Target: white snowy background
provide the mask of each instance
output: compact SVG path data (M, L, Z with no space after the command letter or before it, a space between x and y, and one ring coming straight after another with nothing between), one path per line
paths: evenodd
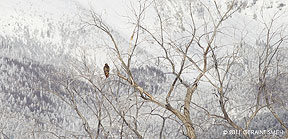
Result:
M81 120L73 109L54 94L46 89L60 92L65 97L65 89L57 83L69 78L74 73L69 69L77 67L85 72L82 61L83 57L87 58L88 67L94 70L93 77L97 78L104 89L111 88L117 92L113 98L117 96L117 101L113 102L118 109L125 109L131 105L132 101L136 101L132 95L133 89L126 84L119 81L115 74L117 59L111 48L111 43L106 35L94 27L87 26L86 22L91 22L90 9L94 10L112 30L122 51L127 50L134 27L132 22L133 8L137 9L139 5L139 0L29 0L0 0L0 138L89 138L85 131ZM274 23L275 28L280 27L286 28L288 24L287 0L237 0L246 4L222 24L222 31L214 45L228 46L225 50L219 51L219 55L231 52L234 45L243 45L240 53L242 57L240 65L233 67L233 71L237 71L237 76L230 85L231 89L229 95L229 114L239 125L243 126L246 116L250 114L247 109L254 104L257 83L250 79L257 79L257 52L265 38L265 33L262 32L265 27L263 23L269 23L275 14L282 16ZM135 79L141 86L149 91L158 99L164 101L169 86L173 80L168 66L157 66L156 58L162 55L160 48L151 43L143 43L139 48L134 59L132 72L136 74ZM173 36L175 40L189 34L187 33L189 16L187 6L188 0L156 0L161 14L173 17L165 27L168 31L167 35ZM210 119L199 109L190 113L196 118L192 118L198 138L223 138L222 130L231 128L216 123L226 123L220 120ZM158 138L163 118L146 114L154 111L162 114L164 112L150 103L145 103L141 108L141 114L138 121L140 133L146 138ZM104 117L102 123L106 131L102 131L100 138L120 138L119 134L123 124L119 117L112 107L107 107L107 113L103 112ZM271 83L280 93L275 94L275 98L281 98L283 105L276 110L282 120L288 127L288 77L285 73L280 79L273 80L271 75ZM193 98L194 102L216 114L222 115L219 107L215 106L218 102L218 98L214 95L215 91L203 83ZM266 129L285 130L267 109L262 109L252 122L250 129L262 130ZM83 93L83 97L89 102L95 102L91 98L99 98L101 103L109 105L104 98L99 97L85 82L79 79L76 89ZM164 138L186 138L176 126L177 122L172 120L167 120L163 134ZM158 20L152 5L147 10L142 24L147 28L153 29L157 32ZM98 122L91 110L79 99L79 109L83 112L92 128L97 129ZM203 18L209 16L200 5L198 1L194 1L196 26L202 24ZM287 39L282 45L279 55L282 59L281 64L281 70L288 72ZM109 63L111 70L111 82L107 83L104 79L102 69L105 63ZM188 69L183 75L186 80L193 80L193 70ZM125 133L124 138L136 138L136 135L124 126ZM173 100L181 99L183 91L180 87L176 92ZM203 4L213 7L213 1L206 0ZM219 1L219 5L223 7L227 6L225 1ZM283 36L288 35L287 30L283 30ZM108 116L115 118L112 123ZM275 137L282 139L284 134ZM136 111L130 111L132 116ZM168 111L165 116L170 117Z

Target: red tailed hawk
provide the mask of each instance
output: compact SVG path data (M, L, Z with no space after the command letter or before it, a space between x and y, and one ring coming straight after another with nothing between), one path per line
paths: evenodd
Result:
M110 68L107 63L106 63L103 69L104 71L104 73L107 79L109 76L109 74Z

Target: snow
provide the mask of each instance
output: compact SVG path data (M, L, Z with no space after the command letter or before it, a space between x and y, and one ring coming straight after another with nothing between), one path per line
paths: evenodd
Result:
M138 9L139 1L127 0L0 0L0 99L0 114L6 113L0 120L0 129L9 134L13 138L18 138L36 125L41 127L34 128L41 130L50 130L58 134L69 136L75 134L79 135L86 134L83 128L83 122L78 116L70 105L65 103L54 94L41 90L32 90L36 87L54 89L68 101L71 94L67 93L60 79L72 78L67 75L75 75L75 86L81 93L77 99L79 109L83 112L91 127L96 130L98 122L92 110L97 111L101 108L106 109L103 113L103 125L116 139L120 131L122 120L112 107L104 108L111 105L81 77L86 74L101 87L118 110L128 111L127 121L133 124L133 118L128 116L135 116L135 106L141 107L139 117L140 132L144 135L146 128L149 133L146 138L158 138L161 122L159 116L146 116L150 111L168 117L170 114L150 103L145 103L140 97L136 98L144 105L135 104L135 91L117 78L114 63L120 68L117 58L113 52L113 46L107 35L102 33L94 27L84 25L83 20L92 21L89 15L92 8L113 31L121 52L126 59L131 35L135 26L131 23L134 19L132 8ZM250 0L240 11L235 13L220 26L221 33L219 33L213 45L226 47L217 52L218 56L231 54L234 47L240 45L244 47L241 52L242 59L236 61L238 65L232 69L237 75L231 84L234 86L226 96L230 98L227 108L233 120L242 123L245 116L250 113L244 111L254 104L254 98L257 91L257 84L252 84L250 78L256 78L257 73L255 65L258 59L256 49L260 48L257 43L265 39L265 24L269 24L274 15L282 17L275 21L274 27L280 27L287 28L288 15L287 0ZM151 36L141 32L140 43L132 62L133 72L136 81L146 90L153 93L156 99L165 102L166 93L173 78L169 62L159 59L165 52L156 44L151 42ZM160 38L159 22L154 6L156 5L161 15L166 19L163 25L165 30L164 35L165 41L176 40L176 47L183 48L189 38L191 21L188 11L189 0L160 0L148 6L142 25L150 30L155 34L156 38ZM201 5L200 1L193 1L196 25L198 29L196 35L200 35L213 29L212 21L217 21L219 16L215 9L213 1L201 1L212 10L212 15L208 15ZM193 101L217 114L222 115L218 103L217 91L207 85L205 78L199 85L199 89L193 96ZM178 85L172 95L172 105L182 111L182 99L186 92L185 87ZM195 118L192 122L200 125L208 121L214 121L193 104L191 113ZM164 132L166 136L170 132L172 137L182 137L175 129L179 121L174 117L168 121ZM180 77L192 85L198 70L188 67ZM271 126L276 123L269 112L265 108L255 120L253 127L257 126L262 117L268 117L267 125ZM211 137L215 134L221 137L217 131L224 128L211 126L213 123L202 125L207 129L214 127L211 133L205 133L197 127L197 132L205 137ZM111 66L112 77L104 81L102 76L102 67L106 62ZM187 53L197 60L202 59L200 50L194 47ZM91 104L98 98L102 102L89 109L80 96ZM173 62L181 60L178 52L170 51ZM224 12L227 8L227 1L219 1L220 12ZM286 76L282 76L280 88L285 90ZM125 125L126 137L136 137ZM283 34L277 33L272 43L281 36L287 35L287 30L282 30ZM179 63L175 62L176 72L180 68ZM33 134L26 133L25 138L31 138ZM287 96L280 93L275 95L286 98ZM169 51L174 49L166 44ZM203 30L203 25L207 25L207 30ZM214 74L207 76L213 80ZM39 138L48 136L37 134ZM287 40L282 44L287 47ZM280 113L283 118L287 113ZM246 1L238 0L238 4ZM200 43L206 43L204 38ZM16 119L9 117L10 113ZM15 135L9 128L14 129ZM285 55L284 50L280 56ZM106 87L108 83L112 88ZM84 64L82 60L88 60ZM247 70L253 70L249 74ZM38 124L45 121L43 125ZM55 84L55 80L60 84ZM16 126L21 122L21 126Z

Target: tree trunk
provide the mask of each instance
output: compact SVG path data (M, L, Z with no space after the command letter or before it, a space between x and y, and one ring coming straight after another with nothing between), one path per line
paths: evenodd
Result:
M187 135L189 138L190 139L196 139L196 137L194 129L191 123L187 122L189 123L185 124L186 132L187 130Z

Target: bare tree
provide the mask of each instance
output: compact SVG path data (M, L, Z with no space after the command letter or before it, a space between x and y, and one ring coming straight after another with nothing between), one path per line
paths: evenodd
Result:
M191 22L190 24L191 30L189 35L190 39L184 39L185 42L181 44L175 39L167 37L166 31L163 25L167 19L163 19L162 14L158 11L156 2L144 1L140 7L139 12L134 12L135 18L136 16L135 28L131 36L131 41L135 41L130 46L126 57L122 52L121 53L118 43L111 30L92 9L91 14L94 22L86 22L90 25L94 26L107 34L111 41L115 52L122 68L123 69L117 69L117 76L128 82L134 89L138 91L140 96L145 100L153 103L160 107L169 111L177 117L183 124L186 130L185 136L193 139L196 138L195 128L192 122L191 112L192 98L198 88L199 83L204 78L210 82L215 86L220 94L220 101L219 99L224 116L211 115L213 116L220 117L228 121L234 128L244 130L236 125L229 117L225 109L223 89L223 84L221 84L225 77L221 78L217 65L217 60L214 52L216 48L213 44L221 26L225 20L231 16L239 7L235 7L235 0L230 2L227 9L225 12L221 12L215 0L214 5L218 12L218 18L214 19L210 10L205 4L201 3L211 16L211 20L213 24L211 31L207 31L200 35L198 35L199 31L195 22L195 18L192 9L192 3L190 3L189 10ZM166 95L165 101L158 100L150 93L138 84L131 70L131 63L135 54L135 50L139 47L139 39L143 34L147 34L151 39L154 42L159 46L164 56L158 57L168 62L171 71L174 76L173 80ZM145 10L151 5L155 5L156 12L159 22L159 32L154 33L144 26L142 22ZM182 98L182 106L178 108L172 105L171 98L179 82L186 90L185 94ZM218 79L220 83L220 86L214 85L206 73L214 67L218 73ZM184 70L190 68L196 69L196 75L192 81L186 81L183 77ZM201 55L197 58L191 56L192 47L198 47L197 49ZM211 55L213 59L215 63L212 67L208 62ZM209 26L207 22L203 23L204 28L208 28ZM173 56L171 56L177 53L177 59ZM206 39L206 41L201 41L202 37ZM228 71L231 64L226 67ZM124 74L120 71L122 70L126 73ZM140 34L141 30L145 33ZM230 57L233 61L233 56Z
M95 27L107 35L108 39L107 43L112 55L111 76L107 79L103 77L102 71L97 71L93 63L89 63L85 54L81 55L81 60L72 62L67 78L59 83L63 88L63 92L52 92L73 109L76 115L81 121L86 135L91 138L114 137L126 138L131 135L140 138L145 138L149 129L146 125L140 125L146 122L149 117L156 117L160 119L158 138L167 138L172 132L166 133L169 124L173 123L178 126L172 129L178 134L182 134L188 138L195 139L199 130L205 131L210 129L207 125L219 126L240 131L239 137L250 138L249 134L245 131L250 129L254 120L266 107L287 133L287 125L274 108L279 105L286 109L284 100L275 97L277 93L268 83L271 79L271 72L277 69L272 80L276 80L287 71L280 71L279 59L280 49L287 37L283 28L274 29L273 22L280 17L276 13L270 23L264 23L265 41L262 49L254 47L258 59L257 68L248 68L252 82L257 81L256 85L250 82L251 89L256 86L256 99L247 96L249 103L244 103L233 104L233 100L237 99L241 101L234 93L239 93L238 88L230 85L235 81L241 82L238 76L238 69L245 59L241 54L246 46L244 41L240 39L227 45L220 42L221 38L229 36L226 31L226 22L245 4L232 0L226 3L226 9L221 2L213 1L212 5L202 2L190 2L186 7L187 13L174 16L160 9L161 2L144 0L139 2L139 9L132 7L132 16L128 18L134 27L127 46L122 45L116 33L91 9L90 13L91 21L85 21L85 25ZM139 73L135 72L139 63L145 65L144 63L153 63L160 68L164 68L169 79L165 83L166 90L157 95L143 86L138 78ZM145 24L146 11L154 9L156 25L152 26ZM141 51L152 47L157 53L151 53L150 58L141 59ZM208 98L204 102L198 97L200 93ZM232 112L238 107L242 107L241 112ZM196 16L204 12L206 16L200 18ZM171 23L180 20L176 25ZM263 40L263 35L259 37ZM245 121L243 125L242 118Z

